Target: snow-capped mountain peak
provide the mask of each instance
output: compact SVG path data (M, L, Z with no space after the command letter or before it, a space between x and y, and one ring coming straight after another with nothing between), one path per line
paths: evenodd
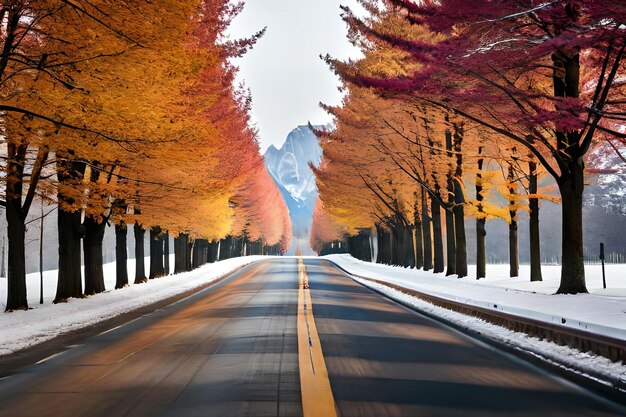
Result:
M294 241L306 242L308 244L308 236L312 220L313 210L318 193L315 181L315 177L309 167L309 162L318 167L322 157L322 152L318 139L308 126L300 126L289 133L282 147L278 149L273 145L268 148L264 156L267 168L281 191L289 208L294 236ZM306 248L300 248L305 252Z

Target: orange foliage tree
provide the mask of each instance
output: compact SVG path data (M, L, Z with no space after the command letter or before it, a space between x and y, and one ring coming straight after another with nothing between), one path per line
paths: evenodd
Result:
M37 191L59 203L59 278L55 302L81 296L80 243L83 238L85 265L85 295L103 291L102 246L105 225L112 220L116 226L118 271L117 288L128 284L125 248L127 224L135 224L137 266L135 282L143 282L143 231L151 228L151 277L165 274L163 247L167 233L172 233L183 248L177 263L185 262L184 271L190 268L192 242L198 242L197 262L202 263L204 241L217 241L233 232L236 194L248 186L267 191L267 200L246 199L250 233L272 243L286 241L290 233L284 204L267 184L259 168L260 157L255 133L249 122L250 98L233 84L236 70L228 60L244 53L262 36L262 31L245 40L225 41L225 30L243 6L224 0L159 0L148 2L72 1L14 1L0 6L3 29L0 36L6 53L0 58L0 85L7 152L4 181L11 250L7 310L27 309L24 260L24 220ZM264 210L278 212L278 220L270 219Z
M341 62L328 57L324 58L343 81L348 94L341 108L325 107L335 118L336 130L325 135L329 140L323 143L326 159L339 158L352 167L361 166L366 176L349 178L350 172L332 161L317 172L324 208L330 215L350 207L349 197L342 193L333 201L333 187L342 187L350 181L354 187L353 196L371 191L376 198L391 201L373 210L379 212L375 226L380 233L390 228L394 236L393 227L382 227L392 219L414 229L415 265L439 272L443 271L443 252L442 231L446 230L448 274L467 275L465 220L467 214L476 217L478 278L485 276L485 221L494 218L502 218L509 222L511 257L511 276L517 275L517 211L525 208L525 198L529 198L532 209L531 218L531 280L540 279L540 269L534 267L539 263L537 184L538 171L536 160L526 155L520 156L514 141L471 120L461 117L445 107L436 105L412 91L404 93L401 87L384 89L375 82L379 79L408 79L426 65L393 41L423 45L424 50L445 40L444 36L433 32L423 24L414 24L406 19L406 14L396 7L379 7L377 2L364 2L370 16L364 20L356 19L346 8L344 16L351 30L350 38L363 52L363 58L356 61ZM386 255L384 245L379 244L379 258L387 262L399 263L399 256ZM501 167L515 173L499 180L503 187L492 186ZM528 195L521 195L516 191L518 183L527 184ZM510 203L504 208L497 202L503 195ZM339 224L348 226L350 219L336 218ZM388 177L371 175L379 170L387 173ZM445 230L441 218L442 207L446 215ZM470 192L466 184L474 184L474 192ZM383 220L385 211L394 214ZM501 191L500 198L491 191ZM405 239L410 248L412 239Z

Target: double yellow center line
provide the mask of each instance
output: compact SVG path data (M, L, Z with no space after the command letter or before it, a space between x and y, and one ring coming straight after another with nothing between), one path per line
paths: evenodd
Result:
M299 290L298 299L297 330L298 334L298 348L300 379L303 413L304 417L336 417L337 413L321 346L314 319L311 299L306 268L302 259L298 257Z

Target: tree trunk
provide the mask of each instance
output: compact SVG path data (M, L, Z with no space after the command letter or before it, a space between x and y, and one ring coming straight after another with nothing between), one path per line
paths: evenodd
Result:
M222 261L222 260L226 259L227 254L226 256L225 250L227 243L228 236L224 238L219 240L218 243L218 261Z
M57 290L54 303L65 302L70 297L79 298L83 296L82 287L81 256L81 240L84 234L84 228L81 221L82 216L79 209L72 212L66 211L62 206L67 205L74 205L75 201L58 193L59 204L57 221L58 227L58 240L59 250ZM57 175L59 183L64 183L69 185L82 180L86 164L69 160L61 160L57 165ZM57 158L61 156L57 152Z
M241 251L240 250L240 240L237 236L233 236L231 240L230 249L230 253L229 258L232 258L240 256Z
M116 283L115 288L118 289L122 288L128 285L127 251L127 226L123 221L119 225L115 225L116 243Z
M476 226L477 264L477 279L484 278L486 277L486 222L485 218L476 218Z
M207 263L207 244L208 242L204 239L196 239L193 248L192 265L194 269L202 266Z
M454 213L455 201L454 196L453 167L452 138L452 134L450 130L446 129L445 134L446 154L449 159L449 169L447 175L447 203L448 207L446 207L446 244L447 263L446 276L452 275L456 274L456 237ZM448 116L446 113L445 118L446 122L450 121Z
M178 235L180 236L174 238L174 252L175 256L174 267L174 273L176 274L184 272L185 268L185 258L184 254L186 246L186 244L183 240L182 236Z
M530 231L529 235L530 241L530 281L542 281L541 262L540 237L539 224L539 201L536 196L538 191L537 164L532 161L529 164L529 194L531 195L529 199L529 225Z
M187 234L179 234L174 240L175 261L174 272L176 274L188 271L187 264L187 259L189 256L187 253L189 248L188 243L189 238Z
M405 245L404 243L405 250L404 254L405 258L405 266L411 268L415 268L415 253L413 235L413 228L407 225L403 225L404 237Z
M253 242L252 241L250 254L253 255L263 255L263 249L264 245L262 240L257 240ZM207 242L205 251L208 251L208 242ZM205 262L208 262L208 258L207 256L207 261Z
M6 311L23 310L28 310L26 283L25 254L25 227L21 207L21 194L18 201L7 201L6 210L6 216L8 224L8 263L7 296Z
M200 261L201 254L201 250L200 245L198 240L196 240L193 246L192 253L192 268L195 269L201 266L201 259Z
M7 153L6 172L5 190L6 208L5 213L8 227L7 231L8 237L8 265L7 288L7 298L6 311L23 310L28 310L26 279L25 254L25 217L22 210L23 184L25 157L28 145L19 145L9 140Z
M464 198L462 188L459 181L455 180L455 197L454 218L455 239L456 249L456 272L458 279L467 276L467 253L466 238L464 218Z
M439 201L432 197L430 198L431 204L431 219L433 226L433 235L434 257L433 273L440 273L444 271L443 241L442 235L441 214L441 207Z
M376 231L376 235L378 251L377 254L376 263L383 263L383 251L382 232L383 230L380 224L376 223L375 225Z
M5 172L5 202L7 226L7 235L9 242L9 252L7 282L7 296L6 311L21 310L28 310L26 283L25 250L25 221L30 209L44 165L48 157L48 147L39 148L36 159L28 175L29 181L26 195L23 196L26 159L29 146L28 142L23 138L19 138L15 141L8 138L6 145ZM42 217L41 242L43 239L43 217ZM43 303L43 294L40 299ZM4 261L4 251L2 255Z
M355 242L357 246L357 251L359 255L359 259L363 261L365 261L365 248L363 244L363 237L360 232L359 233L356 237Z
M365 231L360 231L357 235L348 237L348 243L350 254L354 257L360 260L367 261L371 261L371 249L369 246L369 237Z
M42 203L41 210L40 224L39 247L39 262L40 284L40 304L44 303L44 281L43 272L44 274L43 265L43 260L44 254L43 256L44 224L44 219L45 221L44 212L44 207Z
M400 266L403 264L402 255L402 240L401 231L398 224L396 222L391 229L391 264L396 266Z
M423 270L428 271L432 269L432 263L433 259L432 252L431 224L431 219L428 212L428 205L426 196L426 192L424 188L421 189L422 225L423 239L424 259Z
M510 277L515 277L519 276L519 266L518 243L518 230L517 221L512 220L509 226L509 247L510 269ZM511 213L515 215L517 213Z
M584 162L578 142L580 138L580 132L568 132L556 131L558 151L567 155L566 159L561 162L561 176L557 181L562 200L562 260L561 281L557 293L587 293L583 256L582 202L584 187ZM568 56L563 53L555 53L552 57L554 65L554 72L553 79L555 96L562 97L575 98L579 96L580 74L580 58L578 54Z
M423 268L424 264L423 236L422 225L421 221L416 221L414 233L415 246L416 256L416 268L419 269ZM380 253L380 246L379 251Z
M399 239L397 229L395 225L390 228L390 232L391 238L390 237L391 260L391 265L398 266L400 265L400 257L398 253Z
M103 258L102 254L104 233L105 232L106 222L101 218L99 223L97 219L91 216L86 216L84 221L85 235L83 239L84 264L85 270L85 295L92 295L106 291L105 290L103 268Z
M218 257L218 253L219 241L211 241L209 245L208 258L208 262L212 263L216 262Z
M348 236L347 240L348 242L348 253L353 257L357 259L360 259L359 247L358 246L356 240L354 236Z
M519 274L519 262L518 239L517 210L517 203L516 199L517 193L517 188L514 176L513 168L510 164L508 176L509 182L508 186L510 195L509 212L510 217L509 230L509 249L510 271L510 277L517 277Z
M227 238L225 242L226 255L228 259L232 258L236 256L236 251L237 241L236 237L228 237Z
M405 267L414 267L413 249L412 240L412 231L405 225L403 221L398 220L393 229L392 234L394 238L393 247L393 264Z
M192 251L194 246L194 240L192 239L187 235L187 249L185 254L186 258L185 260L186 262L186 271L191 271L193 270L192 261Z
M240 256L241 251L240 248L240 239L236 237L232 237L231 242L230 256L228 257L232 258Z
M390 229L383 232L383 246L385 249L386 254L384 263L388 265L393 265L393 257L394 243L393 234L390 227Z
M483 158L478 158L478 170L476 176L476 182L475 186L478 215L476 221L476 246L477 252L476 256L477 260L477 279L484 278L486 277L486 247L485 243L486 237L486 220L482 203L484 197L482 194L483 189L482 182L482 178ZM482 152L482 147L478 147L478 152L479 156Z
M57 290L54 303L66 302L69 297L79 298L83 296L82 289L81 254L81 240L84 230L81 223L81 214L79 211L71 213L58 208L58 221L59 267L57 286Z
M465 198L463 184L463 161L462 144L464 137L464 125L461 123L454 123L454 147L456 158L456 167L454 175L454 199L455 205L454 209L455 219L456 262L456 269L457 277L460 278L467 276L467 252L464 211Z
M152 279L164 276L164 267L163 262L164 258L162 232L160 226L155 226L150 229L150 268L149 279Z
M227 237L223 239L220 241L219 250L219 260L223 260L228 259L232 257L232 245L233 237L231 236L227 236Z
M106 217L100 214L94 215L85 214L84 225L85 234L83 238L84 265L85 275L85 295L93 295L105 291L104 275L103 270L103 242L106 225ZM90 183L95 183L99 181L100 171L92 169L88 178Z
M562 261L561 280L557 293L565 294L587 293L585 278L583 251L583 233L582 210L584 183L584 162L580 159L569 164L569 176L561 178L558 184L562 200Z
M210 243L207 239L203 239L203 265L208 264L209 262L209 249ZM262 251L263 245L262 241L258 241L257 244L257 252L262 255Z
M446 227L446 249L447 261L446 276L452 275L456 274L456 238L455 227L454 214L453 210L449 209L445 211ZM453 194L451 193L449 198L453 199ZM451 205L453 208L453 201Z
M164 275L169 275L170 273L170 236L168 231L166 231L164 237Z
M135 278L134 283L137 284L147 282L145 271L145 264L144 260L145 256L144 245L145 230L139 223L135 222L134 228L135 246L135 262L136 265L135 270Z
M401 222L396 225L397 243L397 257L398 265L405 267L414 267L413 255L412 234L411 230L402 222Z
M376 262L382 264L391 264L391 248L390 246L391 242L391 238L390 233L386 230L384 226L377 224L376 227L377 232L378 250L377 258Z
M175 253L175 268L174 273L178 273L190 271L192 270L192 250L194 245L194 241L190 238L188 234L180 233L178 237L174 239Z

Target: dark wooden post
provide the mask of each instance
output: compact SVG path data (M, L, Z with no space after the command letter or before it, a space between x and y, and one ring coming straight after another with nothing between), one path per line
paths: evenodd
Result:
M600 258L602 266L602 268L603 288L605 289L607 288L606 284L605 271L605 256L604 243L600 242Z

